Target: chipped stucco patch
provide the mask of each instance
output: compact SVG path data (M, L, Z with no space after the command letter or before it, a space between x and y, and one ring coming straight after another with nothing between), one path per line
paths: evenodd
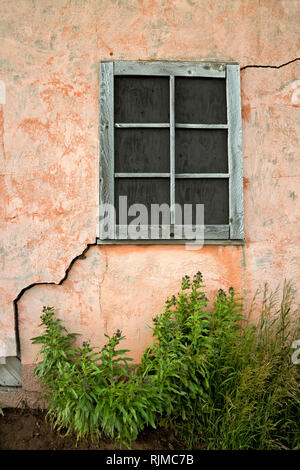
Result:
M3 80L0 80L0 105L4 105L6 102L6 88L5 84Z

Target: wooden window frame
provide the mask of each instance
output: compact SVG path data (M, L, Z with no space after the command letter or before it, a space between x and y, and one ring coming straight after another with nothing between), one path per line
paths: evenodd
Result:
M100 205L107 203L114 205L114 183L115 177L154 177L161 176L170 178L170 206L175 202L175 178L229 178L229 225L204 225L204 244L244 244L243 178L242 151L242 131L240 85L240 68L238 64L194 62L176 62L118 61L116 62L101 62L100 67ZM114 123L114 79L116 75L169 76L170 104L170 123L152 124L136 124ZM170 173L114 173L114 128L130 128L128 127L161 128L170 128ZM226 78L227 124L175 124L174 83L174 77L195 77ZM175 128L227 129L228 135L228 173L175 174ZM98 244L142 243L147 244L184 244L188 240L169 239L153 239L149 237L135 240L122 238L120 227L116 225L114 229L114 236L108 240L103 237L103 227L100 220ZM171 213L171 228L174 223L174 214Z

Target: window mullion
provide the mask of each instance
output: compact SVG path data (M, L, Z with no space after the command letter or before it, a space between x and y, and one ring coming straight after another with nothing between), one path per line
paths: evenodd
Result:
M171 224L175 224L175 84L175 80L174 75L170 75L170 205L171 209L170 213L171 219Z

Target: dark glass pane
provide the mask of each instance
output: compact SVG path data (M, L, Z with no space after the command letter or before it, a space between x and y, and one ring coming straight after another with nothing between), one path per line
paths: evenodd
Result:
M161 178L115 178L115 197L116 215L117 225L119 222L119 196L127 196L127 202L128 208L133 204L143 204L147 207L149 220L149 224L150 226L151 204L164 204L162 203L170 204L170 190L169 179ZM137 216L129 217L128 215L128 223L140 215L138 213Z
M208 225L229 224L229 206L228 179L176 179L175 194L175 202L181 205L183 210L183 204L204 204L204 223ZM196 224L196 208L193 206L193 224Z
M176 137L176 173L228 173L227 139L227 130L212 129L208 130L204 129L176 129L175 135Z
M176 123L212 124L227 123L226 104L226 83L225 79L213 78L188 78L176 77L175 82L175 119Z
M127 76L115 76L114 94L115 118L115 123L163 123L169 122L169 77L163 77Z
M165 172L169 172L170 163L169 142L169 129L153 129L149 128L145 129L138 128L130 129L123 128L121 129L115 129L115 172L132 173L137 172L142 173Z

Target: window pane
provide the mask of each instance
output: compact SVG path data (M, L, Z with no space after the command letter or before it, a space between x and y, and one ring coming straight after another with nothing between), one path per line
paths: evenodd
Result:
M115 122L120 123L165 123L169 122L169 77L125 76L115 76L114 81L115 81L114 90Z
M188 78L176 77L175 82L175 119L176 123L212 124L227 123L226 104L226 83L225 79L213 78Z
M196 129L176 129L175 133L176 139L176 143L175 147L176 153L176 173L228 173L227 139L227 130L206 129L202 130Z
M132 173L136 172L143 173L163 172L168 173L170 165L169 140L169 129L143 129L139 128L127 129L123 128L121 129L115 129L115 172L121 172Z
M228 180L222 179L176 179L175 190L175 202L182 205L182 212L183 210L183 204L204 204L204 223L208 225L229 224L229 209L228 186ZM196 224L196 209L193 205L193 224Z
M149 220L149 224L150 226L151 204L164 204L162 203L170 204L170 190L169 179L161 178L115 178L115 192L116 220L119 225L119 196L127 196L127 202L128 208L133 204L143 204L147 207ZM136 216L128 217L128 223L140 215L138 213Z

